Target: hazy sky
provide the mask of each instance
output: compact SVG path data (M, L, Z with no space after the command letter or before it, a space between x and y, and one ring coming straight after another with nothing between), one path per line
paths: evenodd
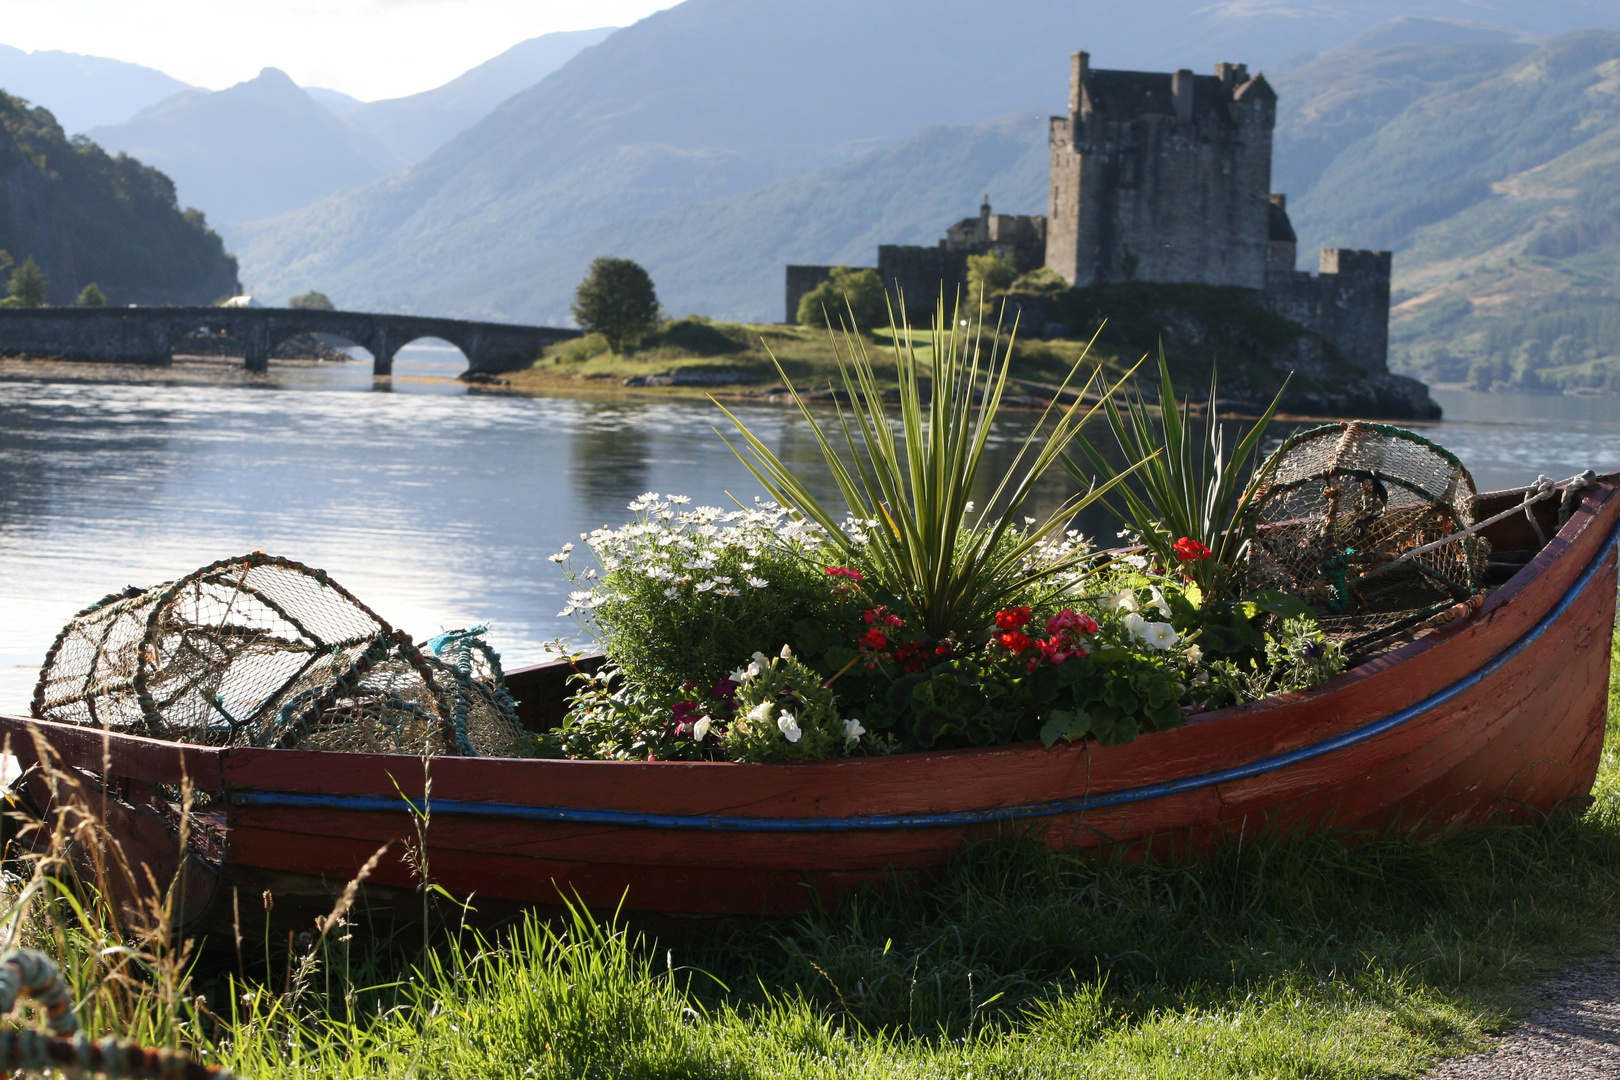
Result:
M366 100L404 95L437 86L518 42L547 32L629 24L677 0L0 0L0 42L26 51L57 50L111 57L154 67L188 83L216 89L253 77L264 66L279 67L302 85L330 87Z

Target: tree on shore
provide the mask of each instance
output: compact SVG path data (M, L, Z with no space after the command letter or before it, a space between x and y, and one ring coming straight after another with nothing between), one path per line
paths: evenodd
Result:
M48 286L47 277L31 255L11 274L8 284L9 295L15 306L30 307L37 307L46 305Z
M612 257L598 257L592 263L587 274L578 287L571 309L576 320L584 331L602 334L614 352L620 352L657 328L660 322L660 309L653 282L645 270L632 260Z
M813 329L839 325L853 316L857 331L869 334L878 327L887 325L889 318L888 302L880 276L875 270L838 266L833 269L829 277L801 298L796 316L800 325Z
M96 283L92 282L85 286L80 292L77 299L77 306L84 307L99 307L106 306L107 301L103 292Z
M993 299L1006 293L1012 286L1018 275L1013 260L998 252L993 251L970 256L967 260L967 298L970 303L981 303L981 315L988 315L994 308Z
M326 294L312 290L299 296L292 297L288 302L288 307L295 309L331 311L336 309L333 302Z

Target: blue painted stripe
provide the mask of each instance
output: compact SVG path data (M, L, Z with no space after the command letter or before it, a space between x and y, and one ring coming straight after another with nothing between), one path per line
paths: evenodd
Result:
M1227 769L1115 792L1026 805L932 814L821 818L770 818L712 815L666 815L614 810L439 799L431 799L432 814L663 829L756 832L826 832L951 827L1054 816L1152 799L1261 775L1352 746L1392 730L1462 694L1504 667L1554 625L1590 584L1620 540L1619 525L1562 599L1536 626L1478 670L1412 706L1328 740L1298 750ZM229 795L235 805L354 811L404 811L404 800L399 797L320 795L244 790Z

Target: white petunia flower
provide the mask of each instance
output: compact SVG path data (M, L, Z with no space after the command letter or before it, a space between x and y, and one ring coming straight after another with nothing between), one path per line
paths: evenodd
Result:
M1112 609L1135 613L1138 609L1137 599L1133 590L1120 590L1120 592L1105 602L1105 606Z
M1171 610L1160 589L1156 586L1150 586L1151 598L1148 605L1158 610L1162 616L1168 620L1171 616Z
M790 659L792 655L788 644L784 643L781 649L780 653L781 659Z
M759 650L752 654L752 659L755 665L762 669L770 666L770 660Z
M712 728L712 721L710 717L706 715L700 718L693 726L692 732L695 740L701 742L705 738Z
M852 719L843 720L843 737L848 742L856 741L867 731L857 719Z
M1131 611L1122 618L1122 625L1126 631L1134 637L1145 642L1146 638L1148 622L1145 618L1135 611Z
M1166 622L1148 622L1141 638L1151 647L1162 651L1170 649L1181 640L1171 624Z
M1123 560L1127 565L1139 570L1148 568L1148 559L1144 556L1138 554L1126 556Z
M1186 656L1190 663L1197 665L1202 663L1203 655L1201 648L1195 644L1189 647L1186 651Z
M777 719L777 726L787 740L791 743L796 743L802 736L802 730L798 724L795 717L791 712L783 711Z
M762 724L770 721L774 705L770 702L762 702L750 710L745 716L749 721Z

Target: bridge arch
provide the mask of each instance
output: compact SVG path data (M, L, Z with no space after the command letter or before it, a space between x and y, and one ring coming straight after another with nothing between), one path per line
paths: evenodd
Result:
M452 336L441 336L437 334L422 334L402 343L395 349L390 366L391 373L395 378L454 381L474 367L473 357L469 349Z

